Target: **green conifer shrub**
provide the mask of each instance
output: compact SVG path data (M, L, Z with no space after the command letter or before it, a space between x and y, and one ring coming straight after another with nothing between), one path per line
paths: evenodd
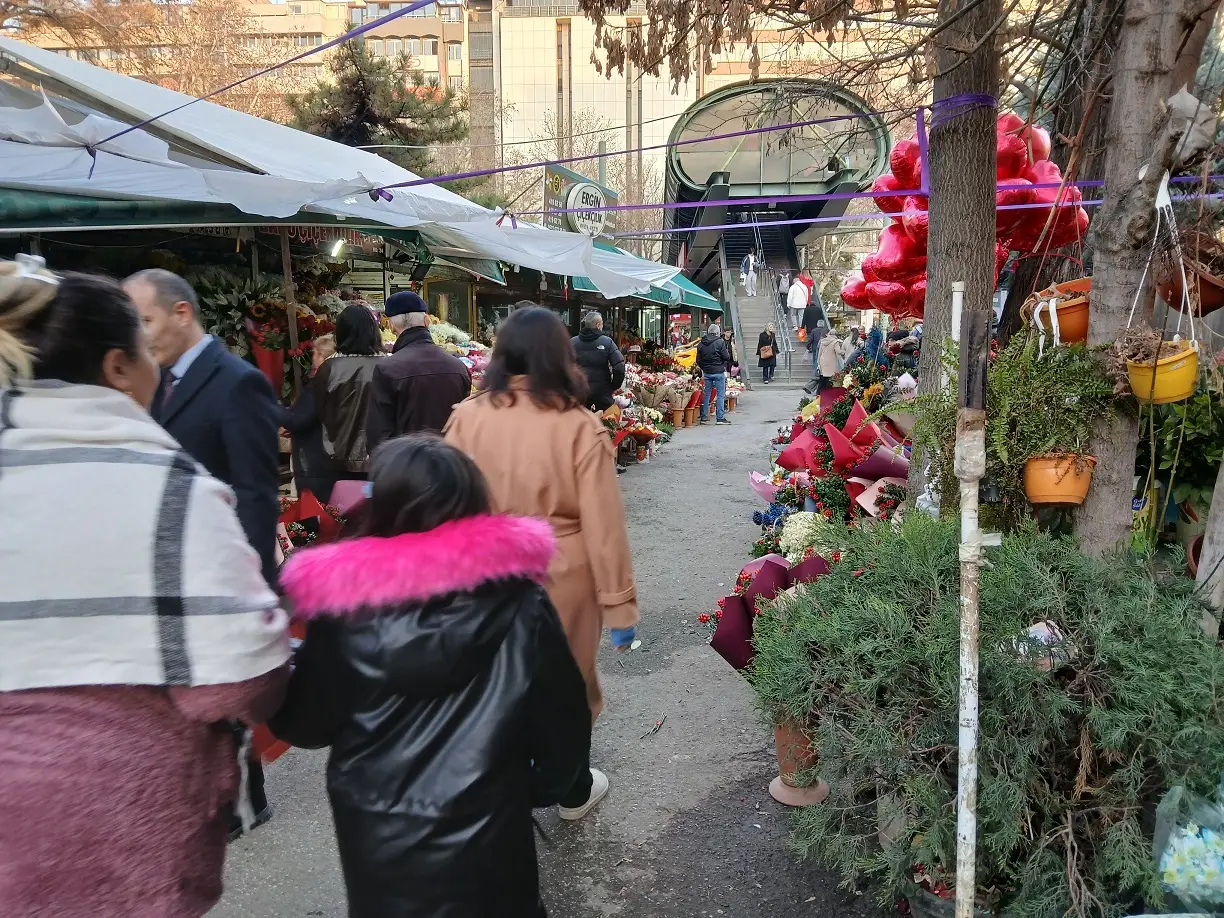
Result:
M1201 603L1188 580L1157 574L1131 556L1090 559L1069 539L1051 537L1028 526L1005 538L981 573L981 721L978 808L978 887L983 904L1015 918L1122 916L1141 899L1158 905L1161 895L1151 849L1152 816L1163 791L1181 782L1200 793L1212 793L1224 767L1224 651L1201 634ZM793 841L839 871L847 884L873 880L886 900L911 889L915 864L955 871L959 617L958 522L911 512L901 525L845 530L842 560L798 597L782 597L758 618L751 680L767 719L803 724L821 756L815 770L833 789L826 803L797 811ZM879 838L876 795L895 792L906 817L905 829L890 843ZM1043 620L1054 622L1063 636L1047 672L1037 662L1051 659L1050 649L1024 637L1027 628Z

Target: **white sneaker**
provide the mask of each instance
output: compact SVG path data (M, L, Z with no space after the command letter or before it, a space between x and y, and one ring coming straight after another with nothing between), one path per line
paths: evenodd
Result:
M603 772L595 768L589 768L594 782L587 802L581 806L576 808L558 807L561 820L574 821L584 818L607 794L609 789L609 780Z

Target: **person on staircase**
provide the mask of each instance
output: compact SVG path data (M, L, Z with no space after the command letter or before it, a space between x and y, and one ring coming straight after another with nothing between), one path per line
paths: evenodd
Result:
M757 296L757 258L755 246L751 248L741 261L740 270L747 296L753 297Z
M759 359L759 366L762 371L763 382L768 385L772 380L776 369L777 359L777 344L774 323L768 323L760 335L758 341L757 355Z
M791 314L786 313L788 302L788 296L791 280L789 271L783 270L778 275L777 293L779 305L783 311L782 315L785 317ZM796 331L798 328L798 318L791 315L791 325Z

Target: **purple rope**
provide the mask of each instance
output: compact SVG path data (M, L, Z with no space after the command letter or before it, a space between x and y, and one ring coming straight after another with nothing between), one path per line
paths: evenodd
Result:
M833 223L849 221L868 221L882 219L892 219L891 215L882 214L861 214L827 217L800 218L785 220L756 223L746 222L665 230L647 230L611 234L611 238L627 238L647 236L656 236L674 233L691 233L709 230L733 230L753 226L807 225L821 223ZM1069 202L1054 204L1041 203L1006 205L998 206L995 210L1021 210L1051 207L1088 207L1097 206L1103 203L1103 198L1078 202ZM1173 201L1194 201L1202 199L1224 199L1224 193L1212 193L1204 195L1184 195L1172 196ZM927 211L910 211L899 214L899 216L914 216ZM1200 180L1196 177L1189 177L1196 182Z
M898 112L901 108L844 115L758 128L754 128L722 134L645 146L618 151L613 154L599 153L542 161L519 165L477 170L441 176L422 178L381 186L379 190L401 188L486 177L497 174L576 162L588 161L611 155L622 155L634 152L667 149L693 144L741 137L841 121L869 118L882 114Z
M924 109L920 107L917 113L916 136L919 149L920 181L921 194L929 197L930 183L928 155L928 140Z
M931 130L951 120L981 108L996 108L999 100L992 95L971 93L952 96L934 102L931 106L932 113Z
M611 238L626 238L642 236L654 236L673 233L691 233L712 230L732 230L755 226L770 226L803 225L852 221L868 221L882 219L891 220L893 215L881 214L861 214L826 217L800 218L772 221L731 223L711 226L699 226L666 230L647 230L611 234ZM1103 199L1069 202L1057 204L1037 203L998 206L995 210L1021 210L1054 207L1085 207L1101 205ZM927 213L927 211L916 210L899 213L895 216L914 216ZM1179 196L1173 200L1197 200L1199 196ZM1214 194L1207 197L1222 198L1224 194Z
M728 199L725 203L739 207L762 204L803 203L861 198L904 197L913 196L930 197L919 189L913 190L842 192L802 195L781 195ZM559 208L515 212L520 216L525 217L552 214L661 210L699 209L720 204L725 202L696 201L649 204L612 204L599 207ZM1062 187L1097 188L1104 186L1104 180L1083 180L1075 182L1061 182L1038 183L1019 187L1030 189L1057 189ZM1170 179L1171 183L1197 183L1203 181L1202 176L1182 176ZM1207 176L1208 181L1224 181L1224 173ZM996 186L996 191L1008 190L1018 186ZM1043 203L1022 206L1048 206ZM1009 207L1017 207L1023 205L1005 205Z
M368 31L433 3L436 0L417 0L405 8L364 24L316 47L311 48L288 59L242 78L199 98L193 98L176 107L126 128L100 141L89 148L90 155L94 157L94 150L102 145L148 125L162 118L178 112L199 101L207 100L237 87L249 81L295 63L310 56L333 48ZM91 166L90 175L94 172Z

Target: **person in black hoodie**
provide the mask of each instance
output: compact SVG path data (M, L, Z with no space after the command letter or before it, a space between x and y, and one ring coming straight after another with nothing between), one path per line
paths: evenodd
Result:
M720 327L717 323L712 323L698 345L697 352L697 363L703 374L704 380L704 392L701 404L700 423L707 423L711 399L715 400L717 424L730 424L725 415L725 403L727 375L732 364L732 355L727 343L723 338Z
M543 585L556 548L552 529L544 520L492 515L485 480L471 458L429 433L391 440L375 451L370 468L370 492L356 538L299 551L284 566L280 583L309 630L298 653L285 704L269 723L275 735L296 746L331 749L327 781L351 918L541 918L546 914L540 898L531 809L558 803L585 767L592 723L584 682Z
M603 319L600 313L592 311L584 315L582 331L571 339L577 361L588 381L589 387L589 407L600 414L613 405L613 394L623 384L625 376L625 360L612 338L603 333Z

